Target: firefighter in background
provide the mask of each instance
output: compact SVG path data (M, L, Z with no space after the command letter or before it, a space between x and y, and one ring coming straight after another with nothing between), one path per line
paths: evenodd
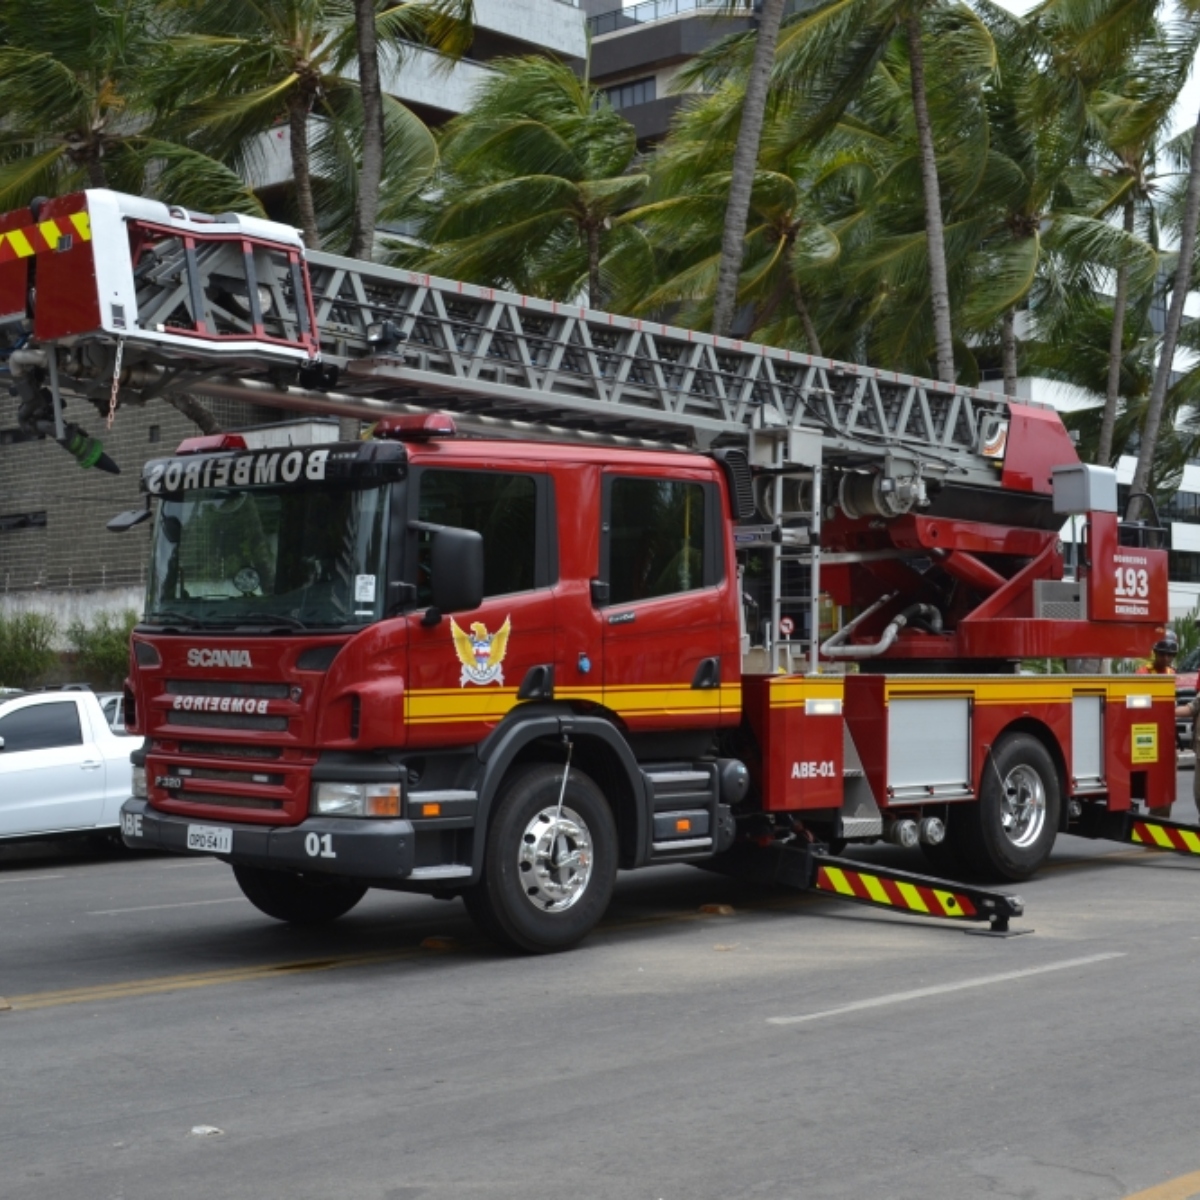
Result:
M1137 669L1136 674L1175 674L1174 661L1178 651L1178 641L1175 633L1171 630L1167 630L1159 641L1155 643L1152 649L1153 659L1148 663L1144 664Z

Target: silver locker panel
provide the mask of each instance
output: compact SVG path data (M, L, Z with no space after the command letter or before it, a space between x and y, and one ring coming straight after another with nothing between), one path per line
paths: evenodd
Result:
M1101 786L1104 781L1103 698L1098 695L1076 695L1072 697L1072 774L1077 787Z
M903 698L890 700L888 719L888 765L887 780L895 799L961 796L970 792L970 704L966 697L947 698Z

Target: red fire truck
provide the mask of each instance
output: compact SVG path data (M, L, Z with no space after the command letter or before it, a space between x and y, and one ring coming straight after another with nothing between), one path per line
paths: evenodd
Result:
M1082 464L1054 411L981 392L314 253L287 227L237 216L212 218L109 192L87 191L0 218L0 329L26 427L61 435L65 397L84 397L106 413L175 389L371 420L363 441L253 451L236 435L194 438L144 468L145 507L113 520L115 530L154 518L146 613L133 635L125 719L145 740L122 825L128 845L220 856L254 905L285 922L323 922L347 912L371 886L462 898L478 923L502 942L535 953L574 945L604 914L618 869L685 862L1003 930L1021 902L1002 893L835 857L848 844L885 840L923 850L938 872L1019 882L1038 870L1060 831L1200 851L1197 832L1142 810L1170 804L1175 786L1173 680L1142 676L1020 674L1022 659L1140 656L1167 620L1167 557L1157 528L1120 519L1114 473ZM1062 525L1076 515L1085 531L1073 577L1065 578Z

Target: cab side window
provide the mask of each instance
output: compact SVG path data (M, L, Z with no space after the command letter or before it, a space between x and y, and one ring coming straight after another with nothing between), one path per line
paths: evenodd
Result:
M83 741L77 705L73 700L30 705L17 710L0 719L0 737L4 741L3 753L81 745Z
M658 478L616 476L609 479L605 572L609 585L609 604L620 605L688 591L716 584L720 579L720 546L716 538L714 489L702 483Z
M484 547L484 596L488 597L527 591L553 583L557 574L550 550L548 479L540 476L495 471L426 469L419 476L418 519L423 522L474 530L482 534ZM420 532L417 538L417 605L430 604L432 596L430 533Z

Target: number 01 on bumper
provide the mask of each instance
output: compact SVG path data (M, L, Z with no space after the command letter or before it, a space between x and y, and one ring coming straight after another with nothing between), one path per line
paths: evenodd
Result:
M232 853L233 832L232 828L202 825L189 825L187 829L186 849L211 853Z

